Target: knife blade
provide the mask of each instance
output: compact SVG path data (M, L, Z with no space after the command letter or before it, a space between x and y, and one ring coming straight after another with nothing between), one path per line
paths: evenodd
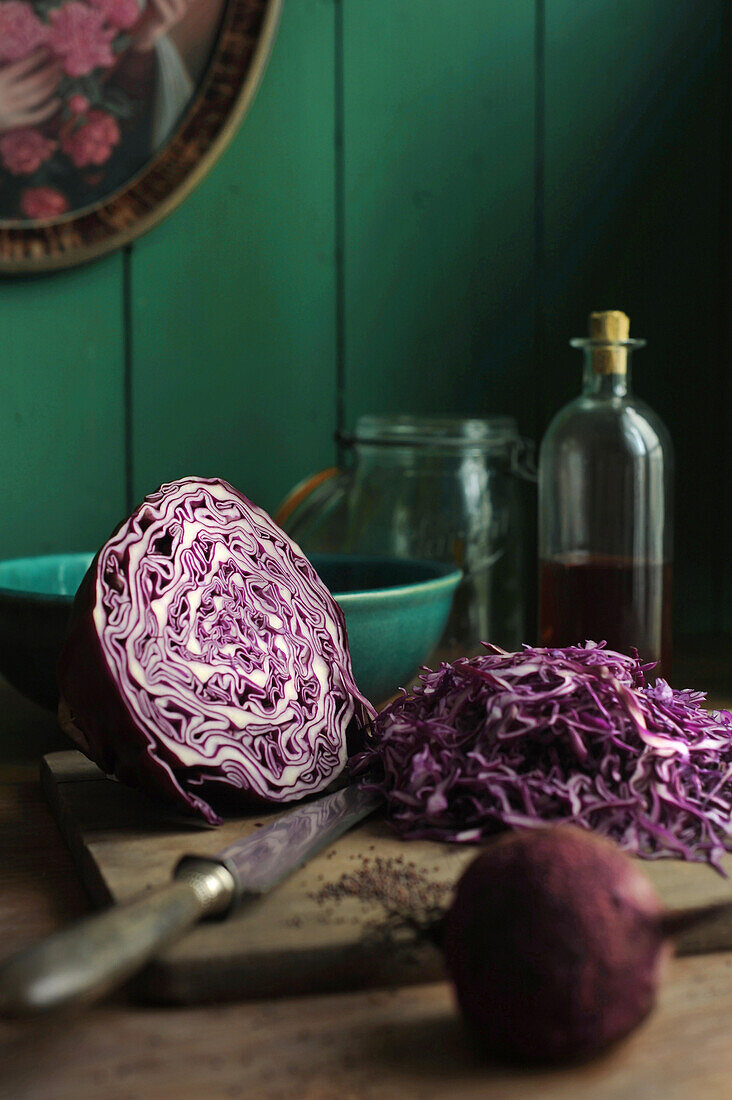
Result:
M289 811L213 856L186 855L175 866L172 881L127 903L91 915L33 945L0 964L0 1014L13 1017L37 1015L92 1002L129 978L156 954L177 940L203 917L226 917L245 901L263 895L376 809L379 798L351 785Z

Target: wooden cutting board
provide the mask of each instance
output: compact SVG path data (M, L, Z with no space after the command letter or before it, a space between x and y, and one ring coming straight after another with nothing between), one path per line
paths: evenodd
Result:
M380 821L369 821L343 837L265 897L240 909L225 921L206 921L152 963L135 985L143 998L176 1003L191 1003L234 998L259 998L434 980L443 974L439 953L429 945L415 946L413 935L388 923L382 903L348 893L355 876L367 890L375 872L392 882L397 871L421 895L440 891L445 898L476 849L418 841L398 841ZM198 826L110 779L76 750L48 754L42 762L42 787L94 904L124 901L167 880L179 857L186 853L212 854L269 820L266 816L229 820L217 830ZM706 867L669 860L643 863L667 907L682 907L732 899L732 882ZM732 949L732 915L688 933L678 948L685 953ZM732 874L732 855L725 862Z

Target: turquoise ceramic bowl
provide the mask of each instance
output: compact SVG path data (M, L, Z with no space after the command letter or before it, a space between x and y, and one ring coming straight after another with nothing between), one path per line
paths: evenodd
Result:
M344 611L355 677L364 695L378 704L408 682L435 648L445 626L460 573L452 567L435 563L340 555L311 555L312 562ZM55 711L57 703L55 668L64 637L74 594L93 556L89 553L76 553L0 561L0 672L17 690L36 703Z
M408 683L437 646L448 619L454 592L463 574L453 566L438 563L339 555L313 555L310 560L344 611L355 679L363 693L375 704L379 704Z
M65 633L74 595L94 555L90 553L76 553L0 561L0 672L15 688L32 701L56 712L58 700L55 669Z

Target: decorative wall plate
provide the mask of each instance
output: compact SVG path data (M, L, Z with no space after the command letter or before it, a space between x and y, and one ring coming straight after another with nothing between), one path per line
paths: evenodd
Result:
M0 273L29 274L72 266L101 256L137 238L171 212L198 183L230 141L259 84L274 37L283 0L0 0Z

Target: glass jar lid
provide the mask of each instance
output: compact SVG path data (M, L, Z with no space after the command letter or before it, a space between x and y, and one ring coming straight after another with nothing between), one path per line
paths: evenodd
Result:
M520 443L521 439L516 422L511 416L499 416L487 418L421 417L406 415L383 416L365 415L358 418L354 434L342 433L339 440L348 446L395 446L409 448L424 447L459 451L468 449L489 450L504 450Z

